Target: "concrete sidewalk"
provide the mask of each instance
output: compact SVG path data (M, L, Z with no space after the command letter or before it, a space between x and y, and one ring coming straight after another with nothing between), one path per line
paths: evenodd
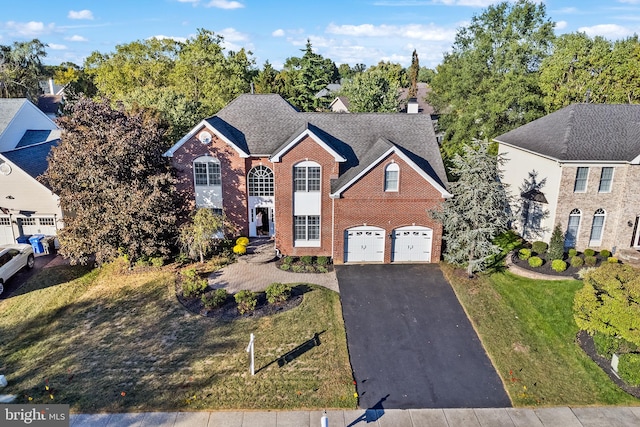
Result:
M348 410L327 412L330 427L370 426L375 427L554 427L640 427L640 406L636 407L586 407L576 408L562 407L531 409L516 408L480 409L420 409L398 410ZM97 414L93 415L81 414L71 415L71 427L224 427L321 427L322 411L261 411L229 412L217 411L210 412L133 413L121 414Z

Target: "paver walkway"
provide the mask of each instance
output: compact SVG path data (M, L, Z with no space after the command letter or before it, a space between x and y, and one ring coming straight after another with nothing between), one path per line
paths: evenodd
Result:
M354 426L371 427L636 427L640 425L640 406L638 407L596 407L578 408L560 407L535 409L517 408L448 409L366 410L327 411L330 427L350 427ZM321 427L322 411L252 411L236 412L218 411L216 412L191 412L72 415L70 427L228 427Z

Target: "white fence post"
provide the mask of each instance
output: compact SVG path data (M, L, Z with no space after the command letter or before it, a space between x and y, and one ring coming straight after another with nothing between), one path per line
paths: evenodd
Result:
M252 332L250 335L250 341L247 347L246 351L251 353L250 354L250 359L251 357L250 364L250 371L252 376L256 375L255 374L254 367L254 335Z

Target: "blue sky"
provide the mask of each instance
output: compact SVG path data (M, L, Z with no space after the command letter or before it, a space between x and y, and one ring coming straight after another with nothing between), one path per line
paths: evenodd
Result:
M434 67L442 61L443 55L452 45L457 29L468 24L472 16L480 14L489 5L498 2L489 0L190 0L2 0L0 19L0 45L37 38L49 45L45 64L58 64L66 60L80 65L93 50L105 53L113 52L116 45L153 37L169 37L183 40L194 35L199 27L225 36L225 47L234 50L244 47L253 52L258 67L268 60L278 69L288 57L300 55L307 39L311 40L314 50L338 63L374 65L381 60L410 65L412 51L416 49L422 66ZM614 40L640 33L640 0L546 0L547 15L556 23L556 34L583 31L592 36L601 35Z

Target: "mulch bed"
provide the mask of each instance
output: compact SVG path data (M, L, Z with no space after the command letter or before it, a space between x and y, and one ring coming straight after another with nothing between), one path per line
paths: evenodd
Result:
M535 268L530 266L527 260L521 260L518 256L517 252L513 252L511 256L513 264L523 269L542 274L553 276L572 278L578 279L578 272L582 269L588 267L585 265L577 268L571 266L567 259L564 260L568 265L567 269L562 272L557 272L551 268L551 261L546 260L543 255L538 255L543 261L542 266ZM602 263L607 261L596 255L596 263L595 267L599 267Z
M294 308L301 304L304 294L311 289L305 286L296 286L291 289L291 294L288 300L282 303L272 304L268 303L265 292L259 292L257 296L257 304L255 310L242 314L239 313L233 295L229 295L224 305L211 309L206 309L203 304L200 297L196 298L188 298L183 296L181 287L177 284L176 289L176 295L179 302L189 311L195 314L221 321L228 322L242 318L258 318L283 312ZM209 287L206 291L208 292L214 290Z
M611 360L602 356L597 353L593 339L586 331L581 331L576 335L576 340L578 344L582 349L611 379L615 384L627 393L635 397L640 399L640 387L631 386L627 384L614 373L611 367Z
M332 272L334 269L333 264L329 263L325 265L321 266L314 264L309 265L304 263L298 259L291 263L290 264L292 268L288 270L283 270L281 267L284 262L284 256L276 260L276 266L277 268L287 272L302 273L321 273ZM299 266L301 271L294 271L292 266ZM322 267L326 270L322 271L318 270L319 267Z

